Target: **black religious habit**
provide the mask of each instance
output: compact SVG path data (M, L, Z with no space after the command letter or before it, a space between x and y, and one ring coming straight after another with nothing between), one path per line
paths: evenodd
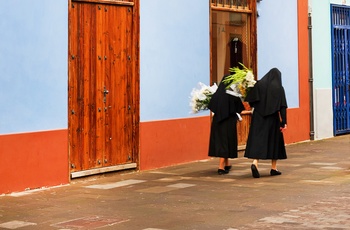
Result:
M245 100L254 108L253 112L252 119L244 156L253 159L287 159L283 134L280 129L282 127L287 123L287 118L286 113L287 105L284 88L283 88L281 80L281 73L277 68L273 68L260 80L259 80L248 94Z
M226 85L221 81L217 90L213 95L208 107L214 114L212 118L209 147L209 151L208 155L213 157L228 158L237 158L237 146L238 142L237 137L237 129L236 125L237 123L238 117L236 113L241 113L244 108L243 104L240 98L235 96L230 95L226 93ZM223 81L226 77L228 76L224 76Z

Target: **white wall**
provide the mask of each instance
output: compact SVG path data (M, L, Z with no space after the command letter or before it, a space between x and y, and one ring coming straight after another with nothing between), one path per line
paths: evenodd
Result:
M0 134L41 130L67 128L67 56L68 10L67 1L12 0L10 1L0 1L0 17L4 19L0 21L0 31L2 36L0 44L0 105L2 109L0 116ZM188 1L184 0L170 0L164 5L164 0L148 0L140 2L141 16L141 73L141 121L169 119L195 116L190 114L189 99L191 90L200 81L208 84L210 79L209 20L209 5L207 1L199 0ZM298 107L299 103L297 60L297 21L296 0L270 0L259 2L258 7L260 16L258 20L258 74L261 78L270 68L276 67L281 70L289 107ZM330 27L329 1L318 1L312 5L313 15L314 83L315 95L331 89ZM326 110L325 117L319 117L315 120L316 128L322 130L322 134L316 136L320 138L332 136L332 133L322 128L333 124L329 116L331 109L331 103L325 104L321 98L315 98L315 111ZM207 114L202 112L198 116ZM341 1L331 1L336 3Z
M328 1L332 4L344 5L348 5L349 7L350 3L350 0L330 0ZM313 0L311 1L315 1L317 0ZM315 2L314 4L316 4Z
M1 36L0 45L0 134L52 129L67 128L67 38L68 8L67 1L47 0L13 0L9 1L0 1L0 32Z
M257 27L258 51L258 78L261 79L271 68L276 67L282 72L282 82L285 89L289 109L290 108L299 107L299 101L298 60L298 48L297 5L297 1L293 0L269 0L267 1L261 1L257 6L259 15Z
M198 0L166 0L148 0L144 1L140 1L140 19L141 23L140 48L141 59L140 82L141 87L140 96L141 104L140 113L141 121L158 120L195 116L190 114L189 98L192 88L196 87L199 81L208 84L210 79L209 20L209 5L208 1ZM201 112L196 116L205 114L207 112Z
M333 117L332 86L332 59L331 48L332 44L331 35L331 21L330 8L331 4L343 4L350 5L350 0L331 0L325 1L313 0L309 2L311 15L312 15L312 24L313 68L314 106L314 113L315 139L322 139L332 137L334 136L333 129Z
M331 24L330 19L330 5L329 1L312 1L311 13L312 17L312 25L313 67L313 85L314 89L313 93L314 97L314 125L315 139L321 139L331 137L333 136L333 123L332 100L332 88L331 43L331 32L330 28Z
M331 32L330 9L330 5L329 1L316 1L318 2L313 2L311 10L312 12L312 29L313 63L314 85L314 89L321 88L326 88L330 89L332 86L332 69L331 62L332 64L331 53Z
M0 116L0 134L67 128L67 94L68 68L67 63L68 41L68 1L44 0L12 0L10 1L0 1L0 17L7 20L0 20L1 41L0 46L0 105L2 109ZM208 84L210 79L209 24L209 3L201 0L187 1L170 0L165 5L163 0L141 1L141 74L141 120L157 120L193 116L190 112L189 99L191 90L200 81Z
M210 78L209 73L210 54L209 45L209 6L207 1L198 0L190 1L167 1L166 7L162 7L162 0L141 1L141 121L169 119L183 117L194 116L189 114L190 109L188 104L190 91L201 81L208 84ZM297 5L295 0L272 0L259 2L260 16L258 20L258 75L261 77L275 66L281 70L284 84L287 95L288 104L290 108L299 106L298 67L297 18Z

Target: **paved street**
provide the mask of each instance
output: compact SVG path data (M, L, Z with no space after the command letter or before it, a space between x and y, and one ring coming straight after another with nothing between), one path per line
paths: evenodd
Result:
M74 230L78 229L162 230L204 230L289 229L350 229L350 134L323 140L287 145L288 160L278 161L278 169L283 172L281 176L269 176L270 161L260 161L259 168L261 178L252 178L250 168L251 160L241 157L231 161L233 166L232 171L226 175L217 175L218 158L143 172L134 172L128 171L73 180L72 184L0 196L0 229L17 229L24 230L41 229Z

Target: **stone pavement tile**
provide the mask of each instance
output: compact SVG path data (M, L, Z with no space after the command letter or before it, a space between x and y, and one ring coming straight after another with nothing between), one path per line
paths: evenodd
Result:
M243 230L248 229L296 229L300 230L325 229L350 229L350 197L348 193L346 196L339 194L340 196L330 198L322 200L284 212L277 214L279 215L268 216L258 220L253 223L242 226L239 229Z
M287 146L288 159L277 163L283 175L274 177L269 176L270 161L261 161L259 168L263 177L258 179L252 178L250 170L251 160L241 157L230 161L234 167L228 175L217 175L218 159L211 159L142 172L126 172L90 177L79 180L73 180L70 185L33 191L19 196L12 195L0 196L0 226L9 223L33 223L18 229L28 230L45 229L61 230L65 229L76 230L84 228L110 230L187 230L280 229L344 229L349 223L350 172L349 168L350 154L345 154L350 148L350 135L319 141L300 143Z
M159 186L153 186L155 187L144 188L146 189L141 189L137 190L138 192L145 193L163 193L167 192L178 189L176 188L169 187Z
M62 229L79 229L83 230L96 229L105 227L114 226L120 223L124 222L129 221L128 219L114 218L116 217L109 218L98 216L89 216L87 217L86 217L75 219L53 224L51 226Z
M111 183L103 184L92 185L86 186L86 188L103 189L109 189L121 187L126 186L132 185L145 182L145 180L137 180L131 179L129 180L125 180Z
M23 221L19 221L15 220L13 221L11 221L0 224L0 228L9 229L15 229L22 228L28 226L36 225L36 223L27 222Z

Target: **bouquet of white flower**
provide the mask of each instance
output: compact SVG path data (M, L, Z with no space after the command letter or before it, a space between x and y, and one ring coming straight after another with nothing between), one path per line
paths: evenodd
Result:
M192 113L197 113L202 110L208 110L208 105L212 96L216 91L218 87L215 83L211 86L208 86L201 82L198 83L199 87L200 88L193 88L192 92L191 93L191 99L190 104L192 111Z
M244 68L234 67L229 69L229 71L234 74L228 76L222 81L226 86L226 93L235 96L240 97L243 101L251 88L255 86L256 80L255 82L253 71L244 66L242 63L238 63ZM191 98L190 105L193 113L197 113L202 110L208 110L208 105L213 95L216 91L218 87L215 82L213 86L208 86L199 81L199 88L194 88L191 93Z
M238 63L244 68L242 69L238 68L240 67L234 67L229 69L233 74L228 76L223 82L227 85L226 90L227 93L236 96L240 97L244 100L247 95L247 94L251 88L255 86L256 80L255 82L253 71L245 66L241 63Z

